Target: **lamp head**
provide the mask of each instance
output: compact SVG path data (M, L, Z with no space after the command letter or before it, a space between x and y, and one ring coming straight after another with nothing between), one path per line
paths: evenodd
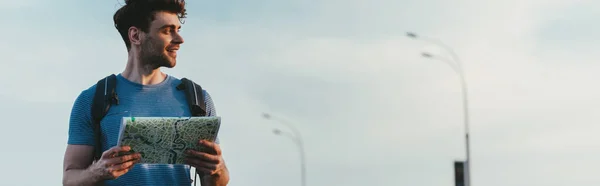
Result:
M271 117L268 113L264 113L262 114L263 118L268 119L272 118Z
M417 38L418 37L415 33L409 32L407 32L406 35L411 38Z
M424 53L421 53L422 57L428 58L432 58L434 56L431 54L426 52L422 52Z

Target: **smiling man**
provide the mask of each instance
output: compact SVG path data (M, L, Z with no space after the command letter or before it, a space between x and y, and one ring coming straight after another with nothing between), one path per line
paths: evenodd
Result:
M205 152L190 151L186 156L187 165L143 164L136 163L143 157L138 153L120 156L119 152L129 151L130 147L125 146L121 147L117 146L118 135L122 118L126 116L147 117L181 117L192 116L192 108L188 104L185 92L178 89L183 81L160 71L161 67L172 68L176 66L177 52L184 40L179 33L181 19L185 18L186 12L184 0L125 0L126 4L116 12L113 18L117 29L124 41L128 52L128 58L123 72L114 76L115 82L116 104L112 105L99 124L95 124L92 109L97 89L105 91L105 87L96 84L81 92L75 101L70 115L68 143L64 158L63 185L191 185L190 170L194 166L202 178L202 186L221 186L229 183L229 174L221 154L221 150L218 143L203 141L197 143L206 146L209 150ZM203 90L206 116L216 116L213 102L207 91ZM96 131L101 131L101 135L97 135ZM101 126L95 131L94 126Z

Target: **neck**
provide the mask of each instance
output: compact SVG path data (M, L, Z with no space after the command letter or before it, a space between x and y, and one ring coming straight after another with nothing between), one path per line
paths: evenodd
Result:
M130 52L125 70L122 72L122 76L132 82L144 85L149 85L158 84L162 82L166 79L166 73L161 72L159 68L152 68L147 65L143 65L139 57L133 57L137 55L132 55L132 52Z

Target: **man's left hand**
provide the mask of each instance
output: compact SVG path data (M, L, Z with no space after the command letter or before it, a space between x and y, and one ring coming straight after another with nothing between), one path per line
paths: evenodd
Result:
M195 167L197 171L205 174L206 175L219 175L225 168L225 164L223 159L221 155L221 150L219 145L213 142L203 140L199 140L199 144L207 148L206 152L201 152L193 150L186 150L187 157L185 158L185 162L191 166Z

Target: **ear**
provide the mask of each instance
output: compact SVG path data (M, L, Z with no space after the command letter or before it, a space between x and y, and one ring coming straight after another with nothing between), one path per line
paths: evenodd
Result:
M142 34L141 30L133 26L128 29L128 36L131 43L131 45L140 45L141 43Z

